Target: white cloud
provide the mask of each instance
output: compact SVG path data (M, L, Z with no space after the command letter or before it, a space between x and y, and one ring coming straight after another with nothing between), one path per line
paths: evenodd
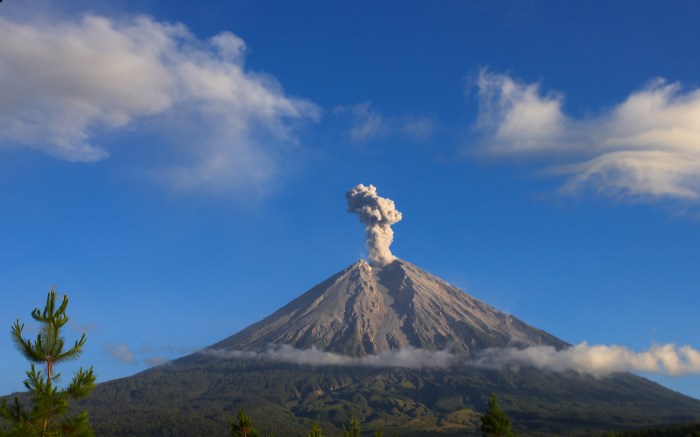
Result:
M134 353L127 345L121 344L111 344L106 347L107 353L114 358L120 362L124 364L130 364L136 362L136 358Z
M385 135L388 129L383 117L379 112L373 111L368 107L371 105L368 102L352 106L347 108L345 107L336 108L337 112L342 112L347 109L354 116L354 125L350 131L350 136L353 141L365 141L373 137Z
M477 81L479 100L479 115L476 126L488 134L488 150L495 153L523 153L539 151L558 147L564 133L566 119L561 111L562 96L558 94L549 94L542 96L539 84L528 84L520 83L506 75L491 74L486 70L482 70Z
M597 191L613 196L628 196L637 197L650 196L654 198L666 196L684 199L697 199L700 193L700 154L677 153L660 150L640 150L636 151L621 151L605 153L587 161L553 168L551 172L571 175L560 190L569 193L577 192L588 186L594 187Z
M333 109L334 114L349 115L351 119L351 126L349 130L349 134L352 141L357 142L364 142L372 139L398 135L407 137L416 140L426 140L431 136L434 130L434 121L425 117L398 116L388 117L383 116L382 113L372 108L370 102L365 102L360 104L345 106L339 106Z
M157 169L159 179L185 191L198 189L241 190L268 182L275 177L280 153L296 141L293 120L316 120L321 112L312 102L286 96L275 78L246 70L244 42L232 33L224 32L208 40L198 39L182 25L158 22L146 16L118 22L105 17L86 15L79 21L28 23L0 18L0 33L4 36L0 49L0 80L4 85L0 100L0 146L32 148L73 162L91 162L107 158L110 153L95 140L96 132L133 125L135 120L169 130L163 137L184 139L170 148L166 167Z
M204 349L202 353L226 359L263 359L302 365L323 366L352 366L375 367L420 368L444 368L455 364L457 357L448 351L436 351L412 348L405 348L393 351L386 351L376 355L370 355L359 357L348 356L330 352L325 352L316 348L306 349L297 349L288 345L271 346L263 352L227 350Z
M599 376L603 376L618 372L647 372L674 376L690 374L700 374L700 351L688 346L677 347L673 344L655 345L645 351L637 352L621 346L589 345L585 342L563 350L557 350L550 346L534 346L522 349L512 348L489 349L483 352L470 364L480 366L502 368L515 364L526 365L557 372L572 371Z
M619 372L644 372L676 376L691 374L700 374L700 351L688 346L677 347L672 344L656 345L645 351L637 352L621 346L589 345L585 342L560 351L550 346L533 346L520 349L512 347L486 349L470 359L447 350L437 351L409 347L397 350L386 351L379 354L356 357L330 352L325 352L316 348L306 349L298 349L288 345L270 345L266 350L258 352L237 350L205 349L201 353L224 359L258 359L303 365L320 366L348 366L414 368L445 368L457 366L503 368L517 366L530 366L545 370L557 372L573 371L600 377Z
M483 135L484 149L495 156L506 157L538 156L543 159L569 160L569 163L550 166L551 173L566 174L568 178L562 189L569 193L590 189L610 195L652 199L665 197L696 201L700 196L700 89L684 90L676 83L669 83L657 78L646 87L632 94L623 102L595 117L576 119L565 115L562 108L563 95L559 93L543 93L540 85L523 83L509 76L482 70L476 82L479 95L479 116L476 127Z

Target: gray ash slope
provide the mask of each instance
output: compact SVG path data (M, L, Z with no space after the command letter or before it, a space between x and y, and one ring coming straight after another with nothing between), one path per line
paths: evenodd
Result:
M248 355L196 353L130 377L100 384L83 404L88 410L97 436L151 436L192 437L230 434L229 419L235 417L237 408L244 408L259 429L286 436L306 435L312 422L320 422L326 435L339 435L343 421L351 414L358 415L367 431L382 426L387 435L398 433L401 437L479 435L479 411L483 411L491 393L498 393L500 403L513 420L516 431L522 435L602 435L604 431L630 429L666 423L700 422L700 401L678 394L643 378L625 372L600 379L572 372L554 373L529 367L490 369L459 365L449 368L395 368L389 367L300 365ZM407 346L470 355L488 347L543 345L566 347L567 343L489 306L405 261L397 260L379 269L361 260L318 285L263 320L214 345L212 349L255 351L268 348L270 344L289 345L302 350L312 347L353 356L371 355Z
M567 346L565 342L545 332L533 327L482 302L444 281L405 261L398 259L383 267L370 266L365 260L359 261L314 287L271 315L211 347L215 349L260 350L272 345L290 345L300 349L314 347L326 351L359 356L408 347L436 350L448 349L453 352L468 355L487 347L549 345L559 348Z

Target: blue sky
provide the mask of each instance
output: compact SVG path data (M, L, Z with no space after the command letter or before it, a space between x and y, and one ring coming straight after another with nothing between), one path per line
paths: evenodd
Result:
M0 4L0 189L0 296L0 326L8 328L17 317L26 322L52 284L70 296L71 337L87 331L88 343L79 364L93 364L101 381L124 376L219 341L267 314L366 254L362 225L346 211L344 192L358 183L375 184L380 195L394 200L404 219L395 226L394 254L443 278L483 300L569 342L622 346L638 352L660 343L698 348L700 217L700 62L698 58L700 7L696 2L439 2L295 2L209 1L72 2L59 8L50 2L7 0ZM0 336L0 393L19 389L27 366L6 336ZM700 377L651 374L647 376L684 393L700 398Z

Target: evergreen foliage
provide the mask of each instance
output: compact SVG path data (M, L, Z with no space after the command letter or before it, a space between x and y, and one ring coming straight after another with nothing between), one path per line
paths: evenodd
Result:
M252 427L252 421L249 416L246 415L243 409L239 409L237 416L237 421L230 421L231 429L231 433L232 437L259 437L259 432Z
M308 434L308 437L323 437L322 429L321 428L318 422L314 422L312 427Z
M700 423L694 424L683 424L667 425L631 431L626 431L615 433L609 433L609 437L700 437Z
M379 425L375 431L374 436L375 437L382 437L384 436L383 431L383 429L381 425ZM398 432L397 433L398 435Z
M358 418L352 413L348 420L348 424L347 430L345 424L343 425L342 432L342 437L360 437L361 433L360 423Z
M487 410L481 417L481 429L484 437L511 437L515 436L511 427L511 421L504 411L498 406L497 399L495 394L491 394Z
M86 340L85 333L69 349L65 349L65 342L60 332L69 319L66 313L69 298L65 294L62 299L58 298L53 286L48 294L44 311L37 308L31 313L32 318L41 325L35 341L21 337L25 325L18 320L11 326L11 337L20 352L32 363L24 384L29 393L31 409L16 397L13 404L8 407L5 399L0 407L0 415L4 420L6 428L0 431L0 435L9 436L81 436L93 436L86 410L72 418L68 415L69 401L84 398L94 387L95 378L92 367L86 371L81 368L77 371L69 385L63 389L58 389L60 374L55 371L55 365L79 358Z

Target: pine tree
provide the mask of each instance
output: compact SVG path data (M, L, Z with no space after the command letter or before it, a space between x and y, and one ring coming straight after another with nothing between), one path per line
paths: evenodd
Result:
M381 426L378 426L376 430L375 429L374 437L384 437L383 430Z
M318 422L314 422L312 427L309 433L308 432L308 437L323 437L322 430Z
M511 422L509 418L503 410L501 410L497 403L496 395L492 393L489 403L488 409L481 417L481 428L484 437L511 437L515 436L511 427Z
M360 424L359 419L352 413L348 421L348 426L347 431L344 423L342 430L342 437L360 437L361 433Z
M61 375L54 370L56 365L79 357L86 340L85 333L66 351L64 339L61 335L61 330L69 319L66 313L69 298L65 294L61 300L53 287L48 294L44 311L37 308L31 313L32 318L41 325L35 341L21 337L25 325L18 320L11 326L11 337L17 348L31 363L30 370L26 372L27 379L23 382L29 393L31 409L27 408L15 397L13 406L8 407L5 400L0 407L0 414L9 424L9 430L3 434L10 436L94 436L88 421L87 411L83 412L74 417L67 416L70 401L85 397L94 387L95 378L92 367L86 371L80 368L66 388L59 390L57 384ZM57 300L62 301L57 308Z
M246 415L243 409L238 409L237 422L230 421L231 429L231 433L232 437L259 437L259 432L252 427L252 421L249 416Z

